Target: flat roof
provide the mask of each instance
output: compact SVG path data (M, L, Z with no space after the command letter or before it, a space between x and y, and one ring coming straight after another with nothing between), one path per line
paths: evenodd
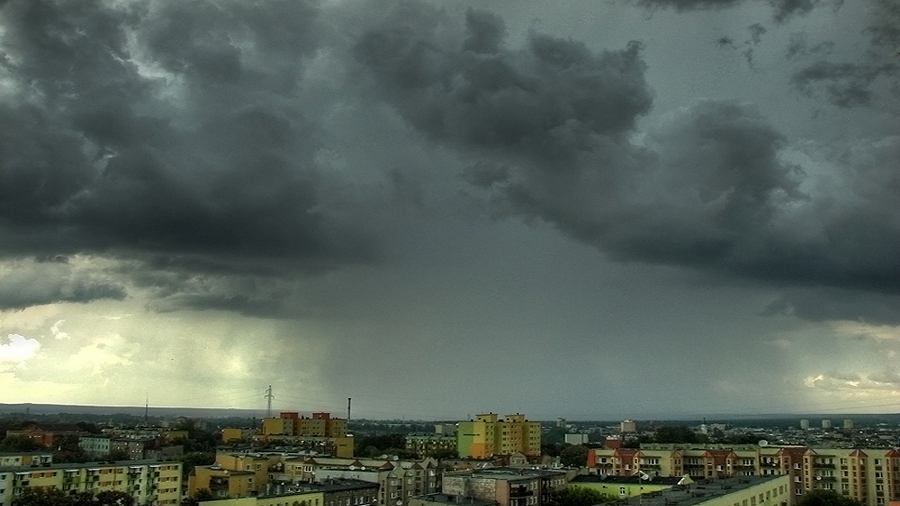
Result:
M274 496L280 496L296 494L322 492L332 492L348 490L354 490L377 489L381 486L377 483L361 480L346 478L335 478L317 482L292 484L281 494L274 494Z
M678 484L682 477L668 477L656 476L649 480L640 480L639 476L620 476L578 475L571 479L569 483L594 483L611 484L620 485L618 484L654 485L673 486Z
M536 478L542 478L566 475L565 471L559 470L536 469L524 468L511 468L500 467L496 468L485 468L444 473L444 477L451 477L455 476L499 479L511 481L524 480L528 480Z
M153 466L162 465L182 465L181 461L173 460L123 460L121 461L108 461L77 463L58 463L37 465L15 466L10 466L0 467L0 471L9 472L37 472L48 469L55 470L77 469L88 468L102 468L127 467L149 465Z
M438 493L419 496L414 496L409 498L425 502L445 505L474 506L493 506L497 504L496 502L470 498L454 495Z
M637 496L619 499L608 504L624 505L628 504L644 506L695 506L707 501L745 490L758 485L781 480L787 480L790 476L786 475L762 476L746 476L705 481L701 480L688 485L681 486L677 485L657 492L650 492ZM790 486L785 493L786 501L790 502Z

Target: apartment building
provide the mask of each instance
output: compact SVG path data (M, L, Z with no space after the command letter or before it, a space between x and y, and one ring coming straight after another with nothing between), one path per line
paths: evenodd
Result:
M302 484L272 491L263 495L252 497L224 499L205 501L200 502L200 506L353 506L375 506L378 484L355 480L330 480L326 482Z
M158 444L169 443L179 440L187 439L190 433L186 430L182 430L165 427L138 427L134 428L106 428L102 429L103 435L113 438L143 440L154 439L158 441Z
M282 443L302 446L308 449L345 458L353 458L353 438L346 433L346 420L331 417L330 413L324 412L314 412L311 417L301 417L298 412L285 411L280 413L279 417L263 419L260 432L253 438L270 443ZM228 431L229 435L236 434L232 431Z
M668 506L680 504L694 506L787 506L791 499L791 489L787 474L778 476L761 476L725 478L711 482L697 483L685 485L672 484L664 479L655 479L640 485L633 480L617 484L611 483L607 489L600 488L601 483L610 481L608 476L600 482L593 482L585 477L579 477L572 481L569 487L583 487L598 490L612 500L622 500L629 504L628 497L640 495L640 506ZM652 485L656 481L666 482L666 485Z
M167 505L178 505L181 497L182 469L180 462L144 461L130 461L122 463L105 463L101 462L83 463L47 464L40 466L22 466L0 467L0 506L11 506L14 497L27 488L53 488L74 494L83 492L95 494L105 491L119 491L128 493L134 498L136 504Z
M541 428L539 422L528 422L522 414L507 415L506 419L500 419L495 413L479 414L474 420L459 422L457 430L457 451L460 458L488 459L496 455L510 455L517 452L529 456L535 456L540 455L541 447Z
M88 459L97 459L101 457L106 457L111 452L111 438L107 436L79 436L78 445L84 452Z
M423 458L448 452L452 453L456 453L457 449L457 439L455 434L450 434L437 433L433 434L410 434L404 437L404 448L409 451L415 452L419 458Z
M324 483L343 480L359 480L372 483L378 487L376 498L380 504L406 504L409 497L440 491L440 469L436 460L350 459L323 457L305 457L282 454L233 454L219 453L213 465L195 467L188 479L188 494L193 495L201 489L208 489L217 497L243 498L253 496L259 497L272 492L273 488L292 489L312 483Z
M442 474L437 461L431 458L419 460L360 459L349 462L345 459L331 459L309 458L304 463L304 472L316 477L317 480L344 479L356 479L379 484L378 504L397 506L407 506L411 497L440 492Z
M873 506L880 506L900 499L900 454L899 450L819 448L801 446L715 445L700 446L661 444L645 444L639 449L612 448L590 450L587 465L590 473L600 475L628 476L640 471L652 476L676 476L687 475L695 479L721 479L733 477L772 476L786 475L790 481L791 497L796 500L809 490L830 490Z
M0 468L6 467L29 466L41 466L51 464L53 459L53 454L50 452L0 452Z
M330 413L324 412L314 412L310 418L300 416L298 412L281 412L278 418L264 418L262 424L262 435L266 436L273 435L298 436L340 438L346 437L346 420L331 417Z
M469 471L447 473L443 476L442 493L447 495L461 497L463 503L470 499L493 502L500 506L541 506L551 504L551 496L554 491L565 489L567 485L566 473L561 471L503 468L488 468Z

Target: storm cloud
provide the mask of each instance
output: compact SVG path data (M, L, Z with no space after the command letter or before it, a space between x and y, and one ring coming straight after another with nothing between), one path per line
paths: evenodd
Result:
M0 175L1 246L4 254L103 252L127 256L142 252L227 258L291 258L302 268L320 268L372 258L374 240L347 220L332 215L322 194L331 183L316 168L317 128L304 114L304 103L297 91L306 59L317 49L316 6L309 2L267 2L265 6L243 2L159 2L151 4L70 3L44 0L9 2L3 8L6 29L3 36L7 101L0 103L2 168Z
M160 404L259 406L266 386L274 383L280 408L342 410L349 395L371 416L454 419L475 409L520 411L537 420L569 415L576 406L602 406L628 417L676 409L710 413L773 408L773 396L789 399L788 411L883 390L896 383L895 355L900 352L900 183L896 166L900 151L895 111L897 26L891 1L713 0L579 1L549 8L545 2L494 0L489 2L252 0L122 1L7 0L0 10L0 335L35 336L41 350L1 371L0 388L23 402L145 403L147 387L161 394ZM695 362L709 365L687 391L671 380ZM523 390L520 375L497 372L526 370L536 380ZM589 376L605 389L571 389ZM433 387L467 393L454 402ZM734 369L734 356L750 357L750 366ZM598 417L592 407L573 416Z
M673 8L679 11L684 11L710 9L722 9L732 7L740 4L746 0L637 0L637 4L650 8ZM771 8L773 20L777 22L782 23L794 16L801 16L807 14L820 4L820 0L768 0L767 2ZM842 0L835 4L840 7Z
M832 195L802 190L810 180L800 167L783 160L786 137L751 107L731 101L704 101L673 114L667 123L651 130L644 144L629 140L638 118L649 111L653 93L646 84L640 44L634 42L621 50L593 53L579 43L530 32L526 47L499 49L487 56L467 50L461 33L457 45L436 39L442 18L434 13L430 23L387 17L386 26L364 33L355 51L385 98L415 127L436 141L454 147L475 160L466 173L466 180L489 190L516 214L544 219L576 239L594 245L614 259L678 265L775 282L867 288L897 293L900 288L900 263L885 253L897 247L898 225L888 217L898 210L894 182L876 189L863 183L873 171L891 179L888 157L870 161L875 165L846 175L850 191L867 189L855 202L834 203ZM495 33L502 33L502 25L494 22ZM891 141L883 149L895 149Z
M510 43L504 20L495 13L470 9L460 18L423 3L386 4L377 16L340 26L340 16L324 21L315 3L161 2L145 5L40 1L4 5L9 27L4 36L9 99L0 104L2 248L6 255L107 254L137 262L129 274L135 287L153 287L168 307L218 307L263 314L291 289L270 293L254 280L374 261L382 247L364 217L366 194L349 190L346 180L323 169L318 160L324 134L311 96L304 90L305 69L318 52L327 51L346 67L346 90L388 104L425 139L451 150L468 165L458 176L510 214L543 220L616 260L676 265L764 281L872 289L895 294L900 286L900 268L889 252L898 246L894 181L841 202L805 189L807 173L781 156L788 139L751 106L730 100L703 100L673 113L636 142L637 123L652 110L654 92L647 83L642 43L634 40L617 49L595 50L576 40L530 30L517 46ZM868 104L870 82L897 66L838 65L821 62L794 74L794 85L808 95L823 85L837 106ZM813 2L780 2L779 10L807 12ZM385 175L399 192L410 180L392 170ZM726 6L732 1L676 4L679 9ZM861 190L863 173L847 173L849 191ZM748 44L757 45L766 29L754 23ZM866 168L890 179L887 167ZM97 296L115 296L121 292L100 290Z

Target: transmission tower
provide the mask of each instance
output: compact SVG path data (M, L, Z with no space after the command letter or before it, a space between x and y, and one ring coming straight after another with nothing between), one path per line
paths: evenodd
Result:
M266 391L266 395L263 397L267 399L267 413L266 417L271 419L272 405L272 400L274 399L274 395L272 393L272 387L273 386L269 385Z

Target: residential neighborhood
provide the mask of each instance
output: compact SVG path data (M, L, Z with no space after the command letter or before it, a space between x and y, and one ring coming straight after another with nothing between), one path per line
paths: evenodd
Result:
M73 500L112 494L134 506L185 505L220 506L442 506L452 504L491 506L569 506L580 493L598 503L707 506L793 506L812 494L830 492L864 506L886 506L900 499L900 424L857 422L847 418L835 423L798 419L786 427L773 422L754 427L722 423L686 425L630 420L606 423L532 420L520 412L504 415L484 413L467 420L437 422L351 421L323 412L284 411L251 421L252 426L227 426L229 420L139 420L131 426L123 423L68 425L31 421L20 427L7 429L0 454L0 506L17 506L33 495L54 493Z

